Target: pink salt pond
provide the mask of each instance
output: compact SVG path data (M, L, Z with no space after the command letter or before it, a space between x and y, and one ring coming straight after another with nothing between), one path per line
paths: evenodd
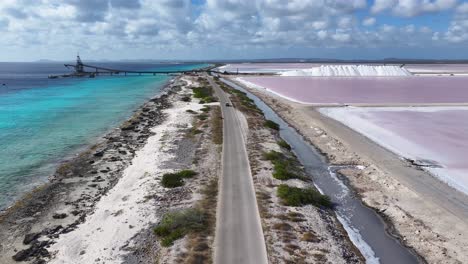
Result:
M395 104L443 104L468 103L468 77L443 77L431 76L417 77L413 76L409 77L295 77L266 76L262 77L243 77L239 79L246 85L257 88L265 89L294 101L309 104L386 104L390 105Z
M426 169L440 179L461 192L468 194L468 161L467 157L468 143L468 107L413 107L409 108L401 107L332 107L330 108L321 108L320 112L342 123L364 135L395 153L406 158L415 160L420 164L427 165Z
M320 64L312 63L239 63L235 64L228 64L225 66L218 68L222 71L234 72L238 71L244 73L251 73L255 72L260 73L275 73L283 71L290 70L304 69L321 66Z

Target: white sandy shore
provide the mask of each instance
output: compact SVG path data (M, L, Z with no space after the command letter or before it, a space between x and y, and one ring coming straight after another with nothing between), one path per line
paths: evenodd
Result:
M198 111L203 105L193 102L189 103L183 102L174 102L173 107L164 111L167 116L166 121L151 130L156 134L148 138L147 144L137 153L130 166L126 168L121 179L96 205L94 213L86 218L86 221L71 232L60 236L55 243L51 246L50 251L55 253L55 257L49 263L121 263L123 255L127 253L124 248L132 245L132 238L141 231L147 229L159 219L160 215L157 211L157 204L148 201L147 197L165 192L164 188L159 185L162 174L169 171L162 169L162 165L173 156L168 152L170 143L175 139L174 137L181 128L188 128L192 126L193 116L185 111L190 110Z

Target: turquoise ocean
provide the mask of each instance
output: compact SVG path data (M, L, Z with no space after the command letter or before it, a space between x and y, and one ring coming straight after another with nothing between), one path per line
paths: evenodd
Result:
M10 205L21 195L47 180L61 161L72 156L87 146L131 116L134 111L147 100L157 95L168 81L170 77L161 75L157 76L116 76L110 77L47 79L48 74L62 74L68 72L61 63L0 63L0 210ZM209 66L205 64L166 64L134 63L102 63L101 66L130 70L186 70Z

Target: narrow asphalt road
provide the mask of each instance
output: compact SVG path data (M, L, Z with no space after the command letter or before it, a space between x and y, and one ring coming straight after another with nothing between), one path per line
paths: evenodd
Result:
M211 77L208 77L208 81L214 89L216 94L220 100L224 121L223 128L223 142L222 175L220 182L220 188L217 215L217 219L215 239L215 244L214 263L221 264L267 264L267 258L266 248L251 173L246 148L246 142L243 136L240 121L234 108L230 106L226 106L226 102L232 105L226 93L215 83Z

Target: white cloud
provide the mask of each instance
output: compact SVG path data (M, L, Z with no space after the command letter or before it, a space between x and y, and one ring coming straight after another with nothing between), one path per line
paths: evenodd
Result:
M363 25L366 26L371 26L375 25L376 21L376 18L372 17L367 17L369 18L365 18L362 22Z
M367 0L207 0L203 3L195 5L189 0L100 0L98 4L91 0L1 0L0 5L0 29L2 33L0 44L5 48L0 54L20 54L29 49L34 56L36 51L52 51L58 54L68 54L80 50L96 51L96 55L107 54L122 56L123 49L129 54L143 54L149 52L158 56L170 56L171 52L178 52L194 56L196 50L212 54L215 50L221 53L236 52L242 54L247 51L269 49L275 50L286 49L297 50L303 48L378 47L389 46L402 47L419 45L423 47L432 43L463 43L468 40L467 33L468 25L464 14L468 14L468 3L455 6L456 0L439 0L435 1L423 0L375 0L372 6L367 6ZM399 16L410 16L450 9L456 7L454 18L446 32L435 33L429 28L410 25L398 26L392 25L391 20L387 25L375 26L380 19L378 14L386 11ZM364 12L366 17L360 22L356 11ZM22 52L12 52L20 46Z
M463 13L468 14L468 3L463 3L459 5L456 10L459 13Z
M395 15L405 17L411 17L426 13L438 12L451 9L455 7L457 3L457 0L375 0L374 4L371 8L371 12L375 14L388 10L389 10Z

